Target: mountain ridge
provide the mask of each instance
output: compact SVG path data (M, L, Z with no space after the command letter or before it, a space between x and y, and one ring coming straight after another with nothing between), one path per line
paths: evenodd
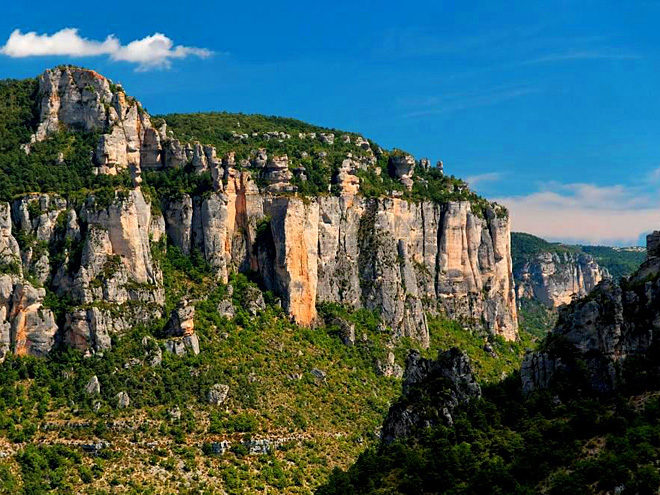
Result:
M38 81L1 86L0 121L13 124L0 130L0 200L0 369L7 382L0 384L0 448L6 455L0 466L25 492L71 491L82 483L89 493L113 488L193 492L206 488L235 494L265 489L307 494L324 480L332 466L346 466L377 437L376 429L397 392L407 348L427 357L447 342L462 344L478 368L480 379L492 382L518 365L528 336L519 333L511 267L508 211L472 193L464 182L400 150L384 150L360 135L301 129L260 129L257 136L219 125L217 145L181 140L166 123L152 118L122 87L83 69L61 67L46 72ZM201 127L213 129L218 117L206 115ZM185 132L188 117L177 125Z

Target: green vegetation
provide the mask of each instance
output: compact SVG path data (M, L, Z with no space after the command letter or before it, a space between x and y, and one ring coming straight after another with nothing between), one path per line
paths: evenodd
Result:
M554 327L557 319L557 314L555 310L548 308L538 300L534 299L523 298L518 300L518 314L519 326L532 336L536 338L544 338L550 330Z
M90 191L110 192L118 188L130 186L129 173L122 173L117 176L95 175L89 158L98 143L99 135L63 129L42 142L31 144L28 155L20 147L29 142L38 122L36 95L37 80L29 79L23 81L5 80L0 83L0 200L7 201L18 195L31 192L56 192L65 197L81 198ZM357 160L371 159L371 152L356 146L357 134L328 129L288 118L224 113L200 113L196 114L174 114L153 118L157 127L164 119L175 136L183 142L197 141L215 146L219 156L234 150L237 160L251 157L257 148L265 148L270 156L288 154L291 169L305 168L306 181L297 173L292 181L301 195L307 197L338 192L332 186L332 179L349 152ZM413 201L428 200L437 202L470 201L476 213L482 217L490 203L470 190L464 182L452 176L444 176L434 169L426 171L418 169L415 174L421 181L416 182L413 191L408 191L387 172L390 153L404 153L397 149L389 152L370 141L371 149L376 151L376 165L384 172L377 174L375 166L359 171L362 194L369 197L379 197L394 191ZM184 193L200 195L212 190L212 181L209 173L197 175L188 166L183 169L153 172L145 171L143 177L145 190L156 200L177 197ZM317 138L299 137L299 133L329 133L335 133L334 145L324 143ZM290 135L288 139L264 138L264 132L284 132ZM248 134L248 140L236 138L234 134ZM497 213L505 216L507 210L498 206ZM343 136L349 136L351 142L344 142Z
M603 246L581 246L584 252L594 257L599 264L607 269L615 280L619 280L623 277L627 277L637 270L646 257L646 250L635 248L618 248Z
M431 350L425 356L435 358L438 349L448 349L452 347L457 347L467 353L471 360L476 375L482 383L494 383L511 374L519 368L526 349L531 346L531 335L524 331L520 331L520 340L515 342L507 342L501 337L488 334L463 326L457 321L430 316L428 321L431 338Z
M176 137L186 142L198 141L215 146L219 157L233 150L238 161L252 157L257 149L265 148L269 156L288 154L291 169L304 167L307 180L301 180L299 175L294 176L293 182L301 196L315 196L339 192L332 184L332 179L349 152L357 160L371 158L370 153L354 144L359 135L312 125L294 119L269 116L222 113L200 113L196 114L173 114L155 117L153 122L158 126L163 119ZM421 180L416 182L412 191L407 191L402 184L388 173L388 163L390 155L406 153L400 150L387 151L370 141L371 149L375 151L375 166L367 167L356 172L361 181L360 190L362 195L369 197L381 197L395 190L404 198L414 201L426 200L441 203L451 201L470 201L476 214L483 216L491 203L470 190L465 182L452 176L445 176L434 168L428 170L416 169L415 176ZM198 186L190 184L189 172L171 171L164 178L160 172L147 174L145 182L153 186L154 190L167 194L210 190L210 179L205 181L206 188L200 190ZM335 133L334 145L327 144L307 136L300 138L299 133L307 134ZM285 132L290 138L281 139L275 138L265 139L264 132ZM498 205L495 212L500 216L506 215L506 209ZM235 138L237 134L248 134L248 139ZM342 136L349 136L351 142L344 142ZM382 172L377 174L375 167L379 167Z
M53 350L46 359L9 355L0 365L0 441L12 455L0 460L0 493L152 493L156 490L185 493L267 493L309 493L325 480L335 466L345 467L378 439L374 433L400 389L400 380L379 374L376 364L393 351L400 366L416 343L408 339L390 342L390 333L382 331L378 312L327 305L318 308L322 325L313 329L296 327L286 316L276 295L265 291L266 308L255 316L248 311L247 296L256 288L256 276L232 275L230 287L219 283L199 251L187 256L164 241L153 245L152 255L162 268L166 307L162 317L113 335L111 350L89 356L62 346ZM37 125L36 80L0 82L0 202L31 192L55 192L78 206L93 193L95 208L106 208L131 185L128 172L115 176L95 175L90 158L100 135L64 129L23 151ZM240 161L262 146L270 155L288 153L292 169L304 167L308 181L296 176L294 182L303 197L338 193L331 180L348 153L367 164L372 154L355 145L357 134L348 133L352 142L344 142L343 133L284 118L220 113L165 116L170 130L185 143L196 140L216 146L219 155L235 150ZM379 197L395 191L409 201L470 201L476 214L485 217L492 206L497 217L508 213L470 191L465 182L432 169L416 171L417 182L411 192L388 173L389 154L402 154L400 150L387 151L370 142L376 161L359 171L363 196ZM425 356L436 356L438 349L458 345L470 354L482 383L493 383L518 368L528 338L513 344L439 317L430 319L431 347L422 351ZM186 195L203 196L212 190L211 173L195 174L189 165L179 170L144 171L142 190L156 213L165 201ZM57 233L50 245L19 229L13 230L22 250L31 249L33 261L48 251L53 274L66 261L69 274L79 269L83 243L64 236L66 217L57 217ZM195 329L202 353L180 356L166 351L171 338L165 335L168 315L184 297L196 304ZM74 306L71 296L54 292L51 280L46 280L44 307L52 309L61 327ZM122 260L110 256L90 287L102 288L117 272ZM338 316L354 324L357 338L354 346L343 345L335 320ZM215 383L229 385L229 399L219 407L208 404L207 395ZM259 457L249 454L249 441L267 438L278 447ZM334 145L298 136L299 132L335 132ZM230 298L236 312L231 320L218 314L218 303ZM233 448L223 455L210 454L209 444L230 441ZM101 383L101 394L89 396L84 387L94 375ZM19 273L20 261L5 260L0 266L1 273ZM131 309L132 300L121 308L97 301L88 305L119 312ZM130 394L130 408L118 410L116 397L121 391ZM81 445L108 442L94 456L83 452ZM263 132L286 131L291 139L264 139ZM33 266L23 267L24 277L38 287ZM28 204L32 217L42 212L37 201ZM160 349L163 361L154 366L152 357ZM155 290L132 283L128 290ZM251 136L246 142L233 136L234 132ZM263 236L267 223L262 221L256 233ZM87 235L84 221L80 235Z
M346 471L336 469L328 483L316 492L320 495L399 494L438 493L455 494L526 494L547 493L551 495L611 493L656 495L660 481L657 465L660 460L660 394L651 391L660 389L657 379L650 382L645 372L645 393L639 386L616 397L599 398L583 393L572 378L561 388L522 396L519 376L514 375L500 383L484 387L482 399L473 401L455 414L453 426L442 425L417 431L412 437L371 448L361 455L356 464Z
M581 250L579 246L574 246L557 243L551 243L539 237L530 234L518 232L512 232L511 237L511 249L513 265L516 267L524 263L531 257L541 252L560 253L579 253Z
M268 307L256 317L249 315L245 298L255 285L244 274L231 278L236 316L231 320L218 315L217 304L230 296L225 285L214 283L209 266L197 252L185 257L178 249L160 243L154 246L154 256L161 265L168 313L184 296L197 300L195 323L202 353L178 356L163 351L162 363L156 367L149 364L155 346L164 347L163 329L167 319L134 328L126 335L113 337L113 348L102 355L84 357L77 351L61 347L44 359L10 356L0 365L0 437L16 445L19 453L0 467L13 473L6 483L25 493L65 492L70 484L89 494L119 486L135 488L132 473L144 473L154 469L165 470L167 481L143 480L141 487L158 485L167 490L180 489L183 483L194 489L223 489L230 493L253 493L268 488L287 493L308 493L328 477L333 466L345 466L376 439L373 434L400 389L400 380L378 375L375 363L387 359L389 334L381 331L379 314L365 310L352 311L334 304L319 307L321 318L329 322L338 316L355 324L357 341L353 347L344 346L334 324L314 329L299 328L288 321L273 294L263 294ZM523 346L488 338L448 320L431 319L432 346L423 355L434 356L438 348L457 344L464 347L476 363L483 381L493 381L519 366ZM246 458L245 440L263 438L287 440L268 456ZM229 399L221 408L207 404L207 393L216 382L230 386ZM79 443L110 442L100 458L82 454ZM231 441L232 451L221 456L209 454L209 444L223 440ZM414 342L405 338L393 348L400 365ZM101 382L101 395L89 397L83 389L93 375ZM69 302L49 292L46 304L62 313ZM127 390L132 404L128 410L116 409L116 394ZM182 418L173 421L168 410L178 406ZM109 277L116 260L111 259L102 272ZM327 373L323 380L310 372L315 368ZM161 446L156 450L144 446L155 440ZM175 466L181 461L187 467L180 473ZM25 465L39 474L31 478ZM486 352L485 342L493 349Z
M154 369L144 355L152 348L141 343L144 336L153 336L160 347L164 319L149 326L139 326L123 337L113 338L113 349L101 355L84 358L80 352L64 348L54 351L45 359L9 356L0 366L0 436L16 445L20 453L6 464L14 479L23 493L67 492L67 485L79 486L81 478L89 481L89 494L113 486L131 486L131 473L119 468L125 458L135 472L148 472L152 462L169 472L181 460L191 467L188 473L197 472L197 481L172 473L169 487L172 491L185 480L193 486L221 486L231 494L258 491L260 487L287 487L289 493L306 493L328 475L331 465L345 465L359 453L378 425L399 388L398 380L377 375L374 362L385 357L385 336L376 330L378 317L366 312L344 312L368 338L354 347L346 347L330 329L307 330L291 324L270 294L264 295L270 306L256 318L247 313L244 297L253 284L243 275L232 278L236 316L232 321L218 315L216 305L227 296L226 286L213 284L207 264L196 254L188 258L172 247L166 251L162 245L154 249L163 269L168 309L184 296L199 298L196 314L196 332L200 339L202 354L179 357L164 351L162 363ZM262 460L246 462L241 444L247 436L274 438L292 437L290 444ZM81 467L79 442L95 443L101 439L109 442L107 466L96 478ZM230 385L229 401L220 409L206 404L206 394L215 382ZM236 451L220 457L207 458L201 449L205 443L222 439L230 439ZM88 397L83 388L94 374L101 382L101 395ZM126 390L132 399L130 410L117 410L115 395ZM151 450L143 446L154 440L165 446L161 455L154 459ZM177 405L182 410L181 421L169 421L167 411ZM327 372L326 380L320 381L309 372L316 367ZM25 473L23 466L39 466L34 477ZM82 454L84 466L93 469L92 459ZM54 294L49 294L49 305L62 303ZM54 442L53 450L30 447ZM274 465L282 472L273 478ZM119 430L112 424L126 424Z

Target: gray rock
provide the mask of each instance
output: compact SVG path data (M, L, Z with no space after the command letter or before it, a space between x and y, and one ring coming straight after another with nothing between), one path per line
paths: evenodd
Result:
M455 347L448 351L440 352L436 360L423 359L417 351L412 351L408 357L404 379L402 396L390 409L382 430L382 440L388 443L408 436L416 429L443 423L449 425L453 424L452 412L457 407L481 396L481 389L473 373L469 359L465 353ZM423 394L425 400L419 400Z
M220 405L226 401L228 397L229 391L229 386L222 384L216 384L212 386L207 395L207 400L210 404L215 405Z
M325 380L327 376L326 372L322 370L317 368L313 368L310 372L314 377L323 380Z
M246 291L245 299L246 308L252 316L256 316L259 312L265 310L266 308L265 302L263 297L263 293L257 288L252 286L249 286Z
M102 451L110 446L109 442L101 441L101 442L89 444L83 444L81 447L84 452L91 455L95 457L101 454Z
M383 364L379 359L376 364L376 369L378 373L384 376L389 377L402 378L404 371L402 367L395 362L395 356L393 352L388 352L387 360Z
M277 447L277 443L271 441L267 439L260 439L256 440L251 440L243 442L243 445L247 448L249 455L266 455L271 453Z
M294 176L291 170L289 170L289 159L287 155L280 156L275 156L270 159L262 173L262 178L268 185L265 187L267 192L275 193L296 192L296 187L289 183Z
M179 338L175 338L165 341L165 351L181 357L189 353L189 352L197 356L200 352L199 341L196 334L189 335Z
M334 144L335 136L334 134L330 133L321 133L320 135L319 133L319 138L322 143L330 145Z
M410 155L391 155L389 162L389 168L391 173L394 177L399 179L408 190L412 190L413 182L412 178L413 176L416 163L414 158Z
M115 398L117 402L117 407L120 409L124 409L129 407L130 403L130 398L128 394L124 391L122 391L117 394Z
M145 360L148 365L154 367L159 366L162 362L162 350L160 346L157 341L153 338L146 336L142 338L142 345L145 350Z
M222 300L218 305L217 310L220 315L229 319L233 318L235 314L235 309L233 304L231 300Z
M195 334L190 335L186 336L183 336L184 347L195 355L199 355L200 351L198 336Z
M101 390L100 383L97 376L95 374L88 382L85 387L85 393L89 396L95 395L99 395Z
M211 453L215 455L223 455L227 452L228 452L231 447L231 445L229 441L223 440L224 441L216 442L212 442L211 445Z
M355 324L340 317L336 317L331 321L331 325L338 327L340 332L340 337L345 346L353 346L355 343Z
M601 394L609 394L625 385L624 376L616 372L624 367L629 356L644 356L657 342L660 337L660 267L656 262L652 236L648 259L626 283L626 290L612 280L603 280L586 298L574 300L570 305L560 308L558 321L544 350L530 353L526 357L521 370L521 378L525 392L551 387L554 378L560 370L568 377L575 376L576 388L582 379L586 378L587 385L591 390Z

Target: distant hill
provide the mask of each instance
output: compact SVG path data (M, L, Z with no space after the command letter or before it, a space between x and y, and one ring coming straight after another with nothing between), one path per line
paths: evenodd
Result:
M514 269L531 256L542 252L561 253L585 253L593 257L601 267L605 268L614 279L628 276L634 272L644 260L646 255L646 248L641 246L621 247L578 245L572 245L550 242L530 234L519 232L512 232L512 257Z

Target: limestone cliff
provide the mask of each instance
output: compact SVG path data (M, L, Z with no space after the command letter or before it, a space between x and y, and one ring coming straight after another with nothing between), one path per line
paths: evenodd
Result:
M89 162L96 175L131 174L132 188L118 188L112 196L89 191L73 200L54 194L28 194L0 206L0 256L7 278L5 326L0 339L6 349L26 349L39 355L58 342L96 353L111 346L111 336L163 314L164 296L161 271L151 252L162 236L185 254L200 252L224 283L232 271L258 271L265 287L277 293L290 317L302 326L316 324L318 303L332 303L378 310L394 336L409 336L428 346L429 338L426 314L445 314L510 340L518 337L511 255L509 218L505 209L467 192L464 183L444 177L441 168L434 171L453 199L414 199L414 190L428 186L428 181L416 175L416 170L429 172L429 161L398 152L386 159L383 151L361 137L343 136L339 144L332 133L301 133L296 137L284 132L263 132L263 140L316 142L325 147L346 147L337 166L329 162L327 151L315 151L314 159L333 174L322 194L304 196L297 193L309 174L302 163L312 163L308 152L300 152L295 166L286 154L270 154L264 147L252 150L239 160L232 151L219 158L213 146L179 141L163 122L156 131L150 116L122 88L94 72L69 66L46 71L39 79L38 102L40 121L32 138L32 147L62 129L98 133L98 143ZM162 196L151 188L148 202L142 192L142 170L183 173L209 183L201 192L182 191ZM41 310L45 294L25 283L24 275L73 301L70 308L56 319L47 308ZM377 179L384 174L395 187L371 198L361 194L361 174L368 172ZM251 136L233 133L231 142L245 143ZM30 338L32 325L39 337ZM36 310L41 320L29 316Z
M528 354L520 371L524 390L529 391L550 386L557 377L583 373L588 387L600 393L609 393L626 382L621 374L623 366L630 358L643 357L656 348L660 342L660 251L659 246L660 232L655 232L647 237L647 260L633 276L619 283L609 280L602 281L588 297L577 300L560 310L559 320L542 350ZM580 386L577 380L573 386Z
M139 189L124 193L118 192L108 205L100 205L96 197L91 194L81 206L51 194L26 195L0 207L3 211L10 212L13 221L7 222L2 239L17 261L12 274L1 275L0 328L1 355L11 348L17 353L46 354L59 338L66 344L88 351L100 351L109 347L111 335L127 329L138 321L144 321L159 315L164 299L160 269L151 256L150 226L152 222L151 209ZM39 285L47 284L54 292L68 296L73 304L64 321L56 322L52 311L44 306L45 289L36 287L22 277L22 273L30 273ZM20 248L12 231L12 223L21 242Z
M534 254L527 260L514 268L514 277L516 281L516 292L518 298L536 299L549 308L555 308L561 305L570 303L573 298L587 295L602 280L609 277L607 270L601 267L593 257L584 253L546 251Z
M510 254L508 217L498 217L494 210L487 210L485 219L474 214L469 203L413 203L397 198L370 199L349 195L308 200L291 197L271 197L249 192L250 177L247 171L239 175L240 188L228 187L226 193L199 199L184 196L179 202L168 203L165 212L166 228L171 241L186 253L196 246L218 270L220 279L226 280L230 267L259 269L268 287L283 295L285 307L299 324L312 324L315 318L317 303L331 302L380 310L385 322L398 335L410 336L428 345L428 330L424 312L441 313L483 326L494 333L513 340L518 333ZM188 216L180 214L192 205L201 205Z

